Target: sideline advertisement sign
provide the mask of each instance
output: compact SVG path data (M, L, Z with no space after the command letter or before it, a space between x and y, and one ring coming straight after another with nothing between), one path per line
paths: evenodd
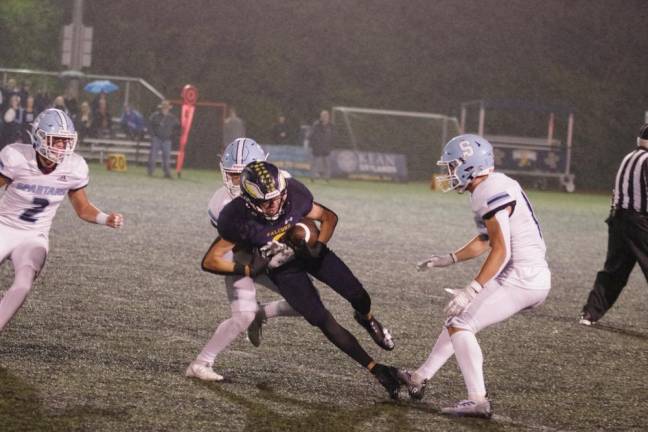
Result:
M282 145L271 145L261 144L261 146L268 154L268 161L275 165L279 168L287 171L295 176L310 176L312 156L311 150L300 146Z
M406 156L402 154L369 152L350 150L334 150L329 157L332 175L334 177L345 177L351 179L390 181L399 181L403 182L408 180L408 176Z

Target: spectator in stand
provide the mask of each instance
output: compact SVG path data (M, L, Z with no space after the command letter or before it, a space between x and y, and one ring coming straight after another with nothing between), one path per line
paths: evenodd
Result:
M291 139L288 125L286 122L286 118L283 114L279 114L277 118L277 122L272 126L272 135L273 143L283 145L291 143Z
M2 146L14 143L21 142L22 138L22 127L24 116L24 110L20 105L20 96L17 94L13 94L10 98L8 106L2 117L4 124L2 136Z
M35 100L35 107L37 112L39 113L50 107L51 103L51 98L49 93L45 90L41 90L36 93Z
M33 95L28 95L25 105L24 112L22 127L22 143L30 143L31 141L30 135L32 128L33 122L38 114L39 114L35 107L35 99Z
M225 119L223 127L223 146L221 149L221 155L224 150L225 146L234 141L235 139L246 136L246 131L244 123L242 119L237 116L236 110L234 106L229 106L229 115Z
M18 92L15 79L9 79L4 87L0 89L0 109L3 114L8 109L10 100L12 95Z
M170 165L171 142L176 130L180 125L177 117L171 112L171 104L168 100L164 100L160 105L158 110L151 115L149 119L150 126L151 142L148 165L148 175L152 176L155 169L157 156L160 151L162 152L162 168L164 172L164 177L171 180Z
M61 95L55 97L52 103L52 107L62 111L67 114L69 115L69 112L65 103L64 97Z
M330 179L330 167L328 158L332 150L333 144L335 139L333 126L330 121L330 116L329 111L323 110L320 114L320 118L313 125L311 129L309 140L313 155L313 160L311 168L311 181L315 181L316 178L320 178L323 171L326 182Z
M21 99L21 106L26 109L28 97L30 96L31 84L32 83L28 80L24 80L22 87L19 89L18 93Z
M99 99L98 102L97 110L93 112L93 122L94 132L95 136L104 138L112 136L112 118L110 113L108 109L108 105L106 99Z
M96 95L91 104L92 111L96 119L96 115L99 109L100 104L101 104L105 103L107 111L110 112L110 107L108 103L107 94L104 92L100 92L100 93Z
M68 113L69 115L72 119L74 121L79 112L79 105L77 100L74 96L69 93L66 93L66 95L64 99L65 106L67 107Z
M127 104L124 104L124 110L120 122L123 131L129 139L139 141L141 140L146 129L144 118L140 112Z
M85 137L92 136L93 130L93 119L91 110L90 105L87 101L81 102L79 113L75 120L75 127L77 131L78 135L78 142L83 144Z

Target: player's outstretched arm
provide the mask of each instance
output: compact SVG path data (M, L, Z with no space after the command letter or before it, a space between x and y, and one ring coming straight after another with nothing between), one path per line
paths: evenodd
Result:
M123 216L118 213L113 213L107 214L102 212L89 202L85 189L79 189L68 193L69 198L75 211L80 218L91 223L106 225L112 228L121 228L123 225Z
M0 175L0 187L2 187L6 185L7 183L4 177Z
M269 260L263 257L256 251L253 255L251 263L246 265L226 258L226 254L234 249L235 244L219 236L212 244L202 260L202 270L220 275L234 274L244 276L256 277L266 270Z
M488 241L485 236L478 235L461 248L455 252L431 256L427 259L417 263L417 271L424 271L433 268L440 268L449 266L461 261L463 261L471 259L481 255L490 247Z
M458 262L472 259L482 255L484 253L490 248L489 240L485 236L480 234L476 236L472 239L469 242L454 253Z
M322 205L314 202L311 211L304 217L311 219L321 221L320 232L318 237L318 241L325 244L329 241L333 234L338 221L338 217L336 213Z

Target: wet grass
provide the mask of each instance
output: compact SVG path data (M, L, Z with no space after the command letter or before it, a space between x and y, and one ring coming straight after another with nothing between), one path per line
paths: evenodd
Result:
M229 378L225 383L201 383L183 378L184 369L229 311L221 278L199 271L199 261L215 234L206 217L206 204L221 178L217 172L186 171L180 181L146 177L144 170L134 166L126 173L110 173L94 164L88 194L104 210L116 209L124 213L127 223L121 233L80 222L67 202L60 210L50 235L51 249L48 262L23 308L0 336L0 431L91 431L392 431L645 430L648 406L648 330L646 282L637 270L617 304L597 329L577 326L577 315L605 255L607 236L604 220L609 202L607 196L530 192L548 244L548 257L553 273L553 290L545 305L536 312L521 314L478 335L485 356L485 373L496 414L492 421L447 419L439 414L439 408L464 396L463 380L452 359L431 382L423 402L391 402L373 379L300 318L273 320L265 328L263 345L255 349L242 337L217 359L216 370ZM478 261L438 272L416 273L412 264L433 252L450 250L464 243L474 233L466 196L432 193L423 183L395 184L338 181L310 184L317 199L340 214L340 224L331 245L346 261L372 294L374 313L391 329L398 347L392 352L382 352L352 319L350 306L323 286L320 294L338 320L351 330L370 353L383 362L411 368L425 360L441 327L446 300L443 287L462 287L477 271ZM11 283L13 272L7 264L0 267L0 287L5 290ZM266 301L275 297L262 289L259 296Z

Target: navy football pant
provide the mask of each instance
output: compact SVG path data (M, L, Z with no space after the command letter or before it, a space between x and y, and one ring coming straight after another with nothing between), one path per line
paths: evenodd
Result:
M298 259L271 272L270 277L277 286L280 293L292 307L312 325L318 327L333 344L366 368L372 360L353 335L340 325L325 307L317 290L310 279L309 274L326 284L351 303L354 309L364 315L370 313L371 300L366 290L343 261L326 247L318 259Z

